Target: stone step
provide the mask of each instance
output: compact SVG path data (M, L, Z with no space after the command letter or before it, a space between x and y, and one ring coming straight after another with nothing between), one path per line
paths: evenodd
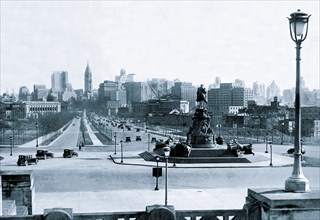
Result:
M15 200L3 200L2 203L2 215L5 216L13 215L17 215L17 211L16 204Z
M16 213L17 211L17 215L25 216L28 215L28 207L23 205L19 205L15 208L17 209Z
M154 161L154 156L152 152L145 151L139 154L145 161Z

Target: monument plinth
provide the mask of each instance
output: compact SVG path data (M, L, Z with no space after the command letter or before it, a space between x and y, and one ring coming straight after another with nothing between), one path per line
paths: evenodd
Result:
M214 146L214 139L213 141L214 135L212 130L210 127L211 119L207 112L206 108L202 108L198 107L196 110L192 119L192 125L189 129L187 136L188 140L192 146L192 148L213 148Z

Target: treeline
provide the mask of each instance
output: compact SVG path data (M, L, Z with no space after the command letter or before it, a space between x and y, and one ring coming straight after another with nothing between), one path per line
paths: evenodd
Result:
M47 134L51 132L56 131L62 127L64 125L73 119L78 114L71 112L61 112L54 114L50 114L43 116L38 119L39 131L42 134Z

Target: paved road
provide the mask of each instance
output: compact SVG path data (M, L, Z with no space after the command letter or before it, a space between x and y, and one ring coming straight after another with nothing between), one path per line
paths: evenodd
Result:
M35 177L36 207L37 213L41 213L44 208L61 205L74 208L75 212L104 211L106 206L112 209L108 211L131 210L143 210L146 205L161 203L163 199L164 177L159 178L159 185L160 191L154 191L155 180L152 176L151 167L145 166L133 166L114 163L108 155L119 156L120 144L117 145L117 154L114 155L114 145L93 147L94 146L86 146L83 151L79 151L79 158L62 158L63 148L75 148L80 124L80 120L76 119L73 125L69 126L61 136L48 147L55 153L55 158L41 161L36 165L25 167L16 166L17 155L21 153L35 153L36 149L42 149L43 147L35 148L34 145L15 148L13 156L9 156L9 149L1 149L1 156L6 157L1 163L1 170L33 170ZM194 207L195 202L202 208L212 207L219 208L222 204L226 208L239 208L243 206L247 188L275 187L284 188L285 180L291 175L292 167L235 168L183 168L179 165L175 168L169 167L169 202L173 203L180 209ZM124 140L125 136L130 136L134 141L123 144L125 159L129 155L136 155L137 159L139 153L148 149L148 133L132 131L115 130L119 140ZM318 187L320 183L319 167L304 167L303 172L310 182L310 187ZM274 146L274 153L281 153L286 152L288 146ZM265 144L255 145L256 152L264 153ZM311 146L306 146L307 149L314 149L313 156L317 156L318 148ZM134 138L139 134L142 138L142 142L136 142Z

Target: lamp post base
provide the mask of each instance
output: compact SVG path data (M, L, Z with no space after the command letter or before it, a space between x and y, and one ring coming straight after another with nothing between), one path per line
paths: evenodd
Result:
M308 192L310 191L309 182L304 176L300 177L289 177L285 182L285 191L290 192Z

